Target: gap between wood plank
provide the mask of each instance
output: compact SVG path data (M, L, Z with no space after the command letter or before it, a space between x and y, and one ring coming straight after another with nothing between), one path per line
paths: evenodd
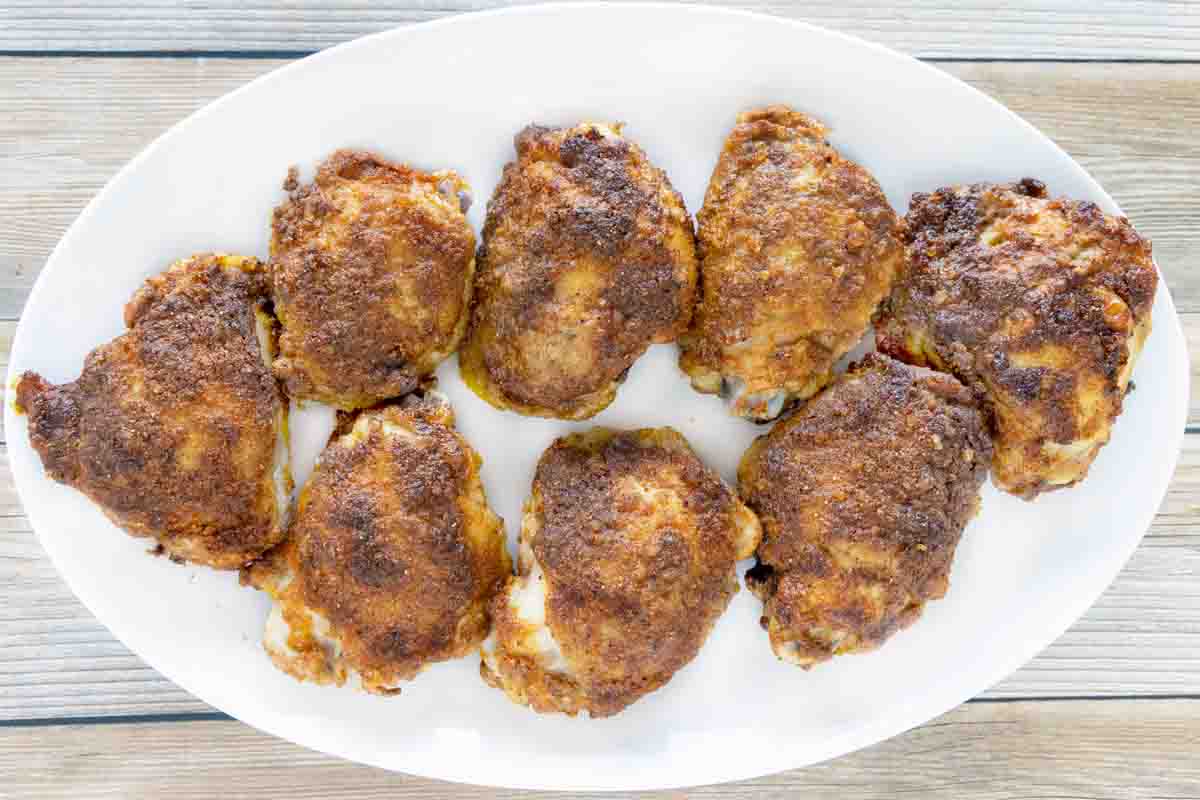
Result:
M0 728L34 728L64 726L125 725L179 723L206 721L235 721L234 717L224 713L215 712L188 712L118 716L106 715L0 720ZM1097 695L1021 696L994 698L977 697L966 700L963 704L977 705L1025 703L1060 703L1121 701L1128 702L1161 701L1200 701L1200 694L1159 694L1155 695Z
M225 50L103 50L69 49L34 51L0 49L0 58L44 59L65 58L122 59L186 59L205 58L239 60L292 60L305 58L329 48L306 50L261 50L247 51ZM1006 64L1082 64L1113 65L1126 64L1147 65L1192 65L1200 62L1193 59L1155 58L1096 58L1080 57L1070 58L1008 57L912 56L918 60L929 64L942 65L991 63Z
M234 721L233 717L221 712L185 712L181 713L144 714L124 716L88 716L7 720L0 720L0 729L9 728L33 728L66 725L152 724L198 722L196 721Z
M30 52L9 49L0 51L0 58L43 59L69 58L120 59L183 59L206 58L238 60L284 60L305 58L322 50L269 50L247 51L201 50L196 51L180 50L133 50L129 51L111 50L51 50ZM1172 61L1156 62L1131 60L1127 63L1177 63ZM1079 63L1102 63L1084 60ZM1189 61L1180 61L1178 63L1197 63ZM1116 61L1107 63L1125 63ZM1028 59L1033 62L1039 59Z

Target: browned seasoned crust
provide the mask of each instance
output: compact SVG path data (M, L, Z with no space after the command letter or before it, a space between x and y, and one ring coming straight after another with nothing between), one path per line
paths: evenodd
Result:
M861 339L879 302L885 297L904 265L902 226L875 179L859 165L843 157L826 141L827 130L819 121L778 104L742 113L725 143L698 216L702 293L689 332L681 338L680 364L698 391L725 395L734 414L763 420L776 416L788 401L810 397L831 379L833 365Z
M276 631L270 623L264 643L278 666L299 679L340 685L356 673L366 691L388 695L431 663L463 656L475 649L488 631L487 603L512 571L502 522L489 508L479 476L480 457L454 428L452 409L439 395L428 395L344 416L302 492L287 543L243 573L244 580L272 594L284 623Z
M691 661L738 588L734 562L751 554L762 533L755 517L713 471L702 463L679 432L665 428L621 432L600 428L558 439L539 461L521 532L520 573L492 603L493 632L485 644L481 671L485 681L538 711L610 716L666 683L677 670Z
M219 568L238 568L278 542L283 537L283 521L290 484L286 456L286 408L268 366L274 337L272 319L263 311L269 289L266 269L254 258L207 254L184 259L147 281L124 309L128 332L90 352L77 381L55 386L33 372L23 373L17 387L17 408L29 415L29 435L50 477L86 493L117 524L134 536L155 537L170 557Z
M763 622L777 656L806 668L838 654L872 649L919 616L926 601L944 596L954 552L964 528L979 506L979 489L986 476L992 452L984 420L970 391L950 376L903 364L872 352L796 413L780 422L748 449L739 467L739 490L746 503L757 512L765 529L756 567L746 574L749 588L765 603Z
M288 199L274 211L271 248L275 307L283 328L275 371L292 396L319 400L344 409L359 408L408 393L456 349L466 327L474 268L474 234L461 207L470 187L452 171L427 174L362 151L338 150L319 166L314 183L299 187L294 169L287 178Z
M1104 215L1095 204L1048 197L1045 186L1034 179L1008 185L979 184L947 188L914 196L908 213L910 273L881 310L876 329L879 348L905 360L951 372L975 391L991 415L996 448L993 479L1000 488L1029 500L1044 491L1071 485L1084 477L1120 412L1134 363L1151 328L1151 310L1158 280L1149 242L1140 237L1125 218Z
M681 199L663 172L650 164L642 150L620 135L620 126L586 122L570 128L526 127L516 138L517 161L508 164L489 204L483 235L471 329L459 358L464 379L479 396L496 407L531 415L583 420L610 404L626 371L651 343L673 341L687 326L695 294L696 264L692 224Z

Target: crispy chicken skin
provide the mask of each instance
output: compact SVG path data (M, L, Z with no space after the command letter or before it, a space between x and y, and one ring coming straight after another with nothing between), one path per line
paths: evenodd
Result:
M701 296L688 333L681 338L680 366L699 392L723 394L735 415L761 420L776 417L790 401L809 398L831 379L833 364L861 339L879 302L886 297L904 265L902 226L874 178L863 167L842 157L825 139L827 131L821 123L783 105L741 113L722 150L698 218L701 265Z
M290 196L273 214L271 250L275 308L283 329L275 372L292 397L318 400L348 411L409 393L456 349L466 327L473 278L475 237L463 211L470 187L454 172L424 173L365 152L340 149L319 166L314 183L300 187L293 169L284 185Z
M341 686L348 680L371 694L392 694L430 663L460 657L475 650L488 632L487 603L512 571L502 522L489 508L479 476L480 458L455 429L452 410L440 394L409 395L400 403L339 416L339 424L300 496L287 542L242 572L243 581L269 593L275 602L264 634L264 646L277 666L297 679Z
M926 600L942 598L947 589L950 566L965 525L975 515L992 453L984 419L970 391L949 375L903 364L873 352L795 413L781 421L747 450L739 468L739 490L746 503L757 512L765 530L756 565L747 575L748 586L765 604L762 620L774 652L785 661L808 668L835 655L872 649L919 617Z
M879 349L905 360L952 373L976 392L991 416L996 451L992 478L999 487L1024 499L1083 480L1099 449L1106 443L1129 386L1132 369L1151 328L1151 310L1158 280L1149 242L1140 237L1125 218L1106 216L1095 204L1048 197L1044 184L1027 178L1017 184L958 186L914 196L908 213L910 273L884 305L875 326Z
M622 432L597 428L558 439L541 457L524 514L518 558L519 573L492 602L493 631L483 645L482 677L517 702L541 712L588 713L593 717L611 716L669 681L675 672L691 661L738 588L735 561L751 556L762 534L757 519L713 471L700 462L684 438L670 427Z
M226 570L241 566L282 540L291 485L287 447L287 411L269 367L274 345L274 321L264 310L269 298L267 268L252 258L207 253L182 260L146 282L124 309L128 332L90 352L77 381L55 386L34 372L24 372L17 385L17 410L28 414L30 439L49 476L82 492L99 505L112 521L134 536L154 538L169 557Z
M611 403L626 372L650 344L673 341L686 329L694 300L697 272L692 224L681 198L662 171L650 164L642 150L621 135L621 126L586 122L571 128L526 127L515 139L517 160L507 165L490 203L483 233L471 330L460 354L461 373L471 389L492 405L527 415L576 419L590 418Z

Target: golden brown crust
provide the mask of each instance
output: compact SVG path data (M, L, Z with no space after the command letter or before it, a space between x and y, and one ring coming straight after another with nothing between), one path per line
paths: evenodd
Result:
M267 641L268 650L281 668L298 678L340 685L356 673L366 691L388 695L430 663L463 656L476 648L488 631L487 603L512 571L502 521L489 509L479 476L479 457L455 429L451 407L437 395L409 396L402 402L344 416L302 492L287 544L245 572L244 580L269 592L279 605L286 628L284 641Z
M474 234L460 205L469 188L455 172L424 173L361 151L339 150L320 165L314 183L299 187L293 169L285 185L290 197L274 211L271 248L275 306L283 328L275 371L293 397L319 400L344 409L359 408L408 393L457 347L466 326L474 268Z
M640 148L620 135L620 127L586 122L571 128L526 127L516 138L517 161L508 164L489 205L481 249L471 330L460 354L461 374L474 391L492 405L529 415L582 419L596 414L611 402L626 371L651 343L672 341L686 328L694 301L696 265L692 224L681 199L662 171L651 165Z
M29 415L29 437L51 478L80 490L100 506L113 521L134 536L155 537L170 557L219 568L238 568L281 540L287 492L291 492L285 453L277 450L286 439L286 408L268 366L272 341L271 321L263 311L269 290L266 268L253 258L206 254L184 259L146 282L124 309L128 332L90 352L77 381L55 386L33 372L23 373L17 387L17 408Z
M1093 203L1049 198L1042 183L1029 178L1016 184L959 186L914 196L908 216L910 272L885 305L875 326L880 349L906 360L951 372L975 391L991 415L996 447L993 478L999 487L1026 499L1082 480L1120 412L1134 362L1148 333L1157 280L1149 242L1139 237L1126 219L1107 216Z
M738 588L734 562L751 554L761 534L758 522L716 474L698 459L682 436L670 428L620 432L600 428L556 440L539 461L521 535L520 573L492 603L493 633L484 647L484 680L538 711L588 712L594 717L611 716L666 683L677 670L691 661ZM536 646L547 636L560 662L553 666ZM535 589L536 607L521 598L531 592L530 581L541 582Z
M950 376L903 364L873 352L794 414L781 421L747 450L739 468L739 490L746 503L757 512L765 529L756 567L747 574L748 587L765 602L763 621L774 651L782 658L807 668L836 654L872 649L919 616L926 600L943 597L954 552L967 521L978 511L980 487L986 476L992 452L984 419L970 391Z
M903 228L875 179L863 167L842 157L825 139L827 132L822 124L783 105L741 113L723 148L698 216L702 292L690 330L681 339L680 365L699 392L726 394L734 414L760 419L775 417L789 400L809 398L831 378L833 364L862 338L872 314L904 267Z

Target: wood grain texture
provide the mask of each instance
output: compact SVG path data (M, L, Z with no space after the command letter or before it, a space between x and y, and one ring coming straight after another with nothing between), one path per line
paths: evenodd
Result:
M727 5L811 22L879 42L922 57L1095 60L1099 59L1200 60L1200 7L1184 0L1095 0L1086 4L1069 0L918 0L901 7L878 0L810 0L802 4L777 0L745 0ZM244 2L233 0L148 0L138 3L79 0L5 0L0 3L0 49L23 52L56 51L311 51L403 24L442 18L458 13L521 4L502 0L334 0L284 0Z
M982 696L989 698L1026 698L1071 696L1200 695L1200 526L1195 525L1200 508L1200 436L1188 436L1175 479L1154 525L1118 578L1085 616L1032 662ZM0 720L141 714L211 710L157 674L124 648L73 597L42 552L19 507L5 459L0 459Z
M17 318L33 282L57 240L88 201L121 166L169 126L212 99L285 62L281 61L193 58L171 59L46 59L0 58L0 319ZM945 69L1004 102L1046 132L1075 157L1111 192L1140 230L1155 241L1155 254L1181 309L1200 312L1200 271L1190 268L1200 260L1200 193L1195 191L1200 162L1200 65L971 63L941 65Z
M1200 701L1115 700L968 704L904 735L831 762L747 782L641 795L660 800L728 800L753 797L762 800L802 797L812 800L888 800L906 796L944 800L1028 798L1115 798L1153 800L1197 798L1200 787ZM150 797L177 800L212 797L217 786L223 798L262 798L376 800L451 796L465 800L525 800L563 795L464 786L400 775L336 760L272 738L236 722L208 721L182 724L126 724L0 729L0 773L4 774L3 796L15 798ZM570 795L579 798L611 798L615 795Z

